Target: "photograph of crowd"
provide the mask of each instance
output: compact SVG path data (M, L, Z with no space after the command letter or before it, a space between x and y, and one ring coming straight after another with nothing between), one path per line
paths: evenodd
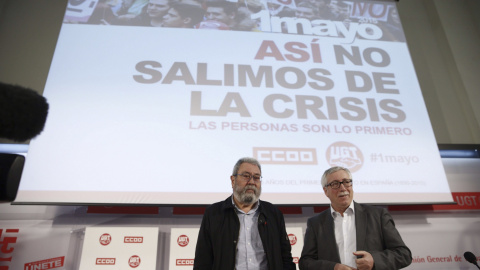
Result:
M393 2L378 1L336 0L177 0L70 0L68 5L64 23L103 25L130 26L161 27L245 31L270 32L293 34L307 34L303 27L306 23L311 27L318 25L326 27L326 22L341 22L346 30L353 24L369 24L378 26L382 33L381 40L404 42L405 40L396 6ZM87 5L90 10L86 12L81 9ZM83 12L82 16L74 14Z

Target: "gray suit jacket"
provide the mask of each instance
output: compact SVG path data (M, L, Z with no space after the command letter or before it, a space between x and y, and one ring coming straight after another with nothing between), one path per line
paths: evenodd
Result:
M355 215L357 251L363 250L369 252L372 256L374 260L374 269L379 270L390 270L399 269L408 266L412 261L411 251L404 243L399 233L396 228L392 217L386 209L366 205L358 204L354 201ZM298 267L302 270L334 269L335 264L340 262L340 257L336 244L333 218L329 208L321 213L308 219L306 232L304 241L304 245Z

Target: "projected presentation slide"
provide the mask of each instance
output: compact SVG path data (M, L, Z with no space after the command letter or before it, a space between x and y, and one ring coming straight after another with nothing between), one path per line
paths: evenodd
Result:
M384 204L415 203L446 203L453 202L437 146L394 1L288 0L137 0L133 1L90 0L86 1L69 1L44 93L51 107L43 134L31 141L16 203L205 205L224 199L232 193L230 178L234 163L243 156L256 157L262 165L262 199L283 205L315 205L328 203L320 182L323 172L331 166L343 166L352 170L355 198L358 202Z

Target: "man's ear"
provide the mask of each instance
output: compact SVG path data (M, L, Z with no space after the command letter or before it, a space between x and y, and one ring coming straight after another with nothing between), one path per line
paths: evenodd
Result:
M232 188L234 187L235 181L235 177L234 176L230 176Z

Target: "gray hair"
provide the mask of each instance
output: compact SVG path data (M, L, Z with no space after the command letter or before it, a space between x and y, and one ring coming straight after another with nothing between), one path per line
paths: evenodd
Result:
M244 158L239 159L235 165L233 169L232 176L237 174L240 167L243 163L248 163L254 165L256 165L259 169L261 174L261 166L259 162L254 158L250 157L242 157Z
M325 171L321 179L321 183L322 187L326 187L327 183L327 177L332 174L336 172L341 170L345 171L348 175L350 179L352 179L352 175L350 171L347 168L339 166L335 166L330 168Z

